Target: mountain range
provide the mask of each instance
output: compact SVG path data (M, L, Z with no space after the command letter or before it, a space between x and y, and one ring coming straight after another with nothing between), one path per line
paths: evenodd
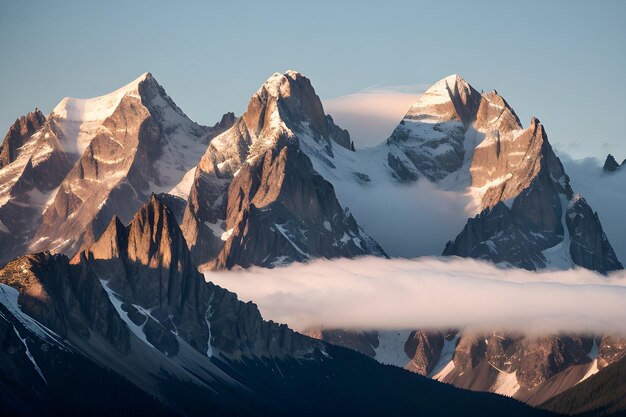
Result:
M235 294L209 282L198 272L258 266L270 268L320 258L397 256L392 234L382 234L379 226L400 221L382 209L375 217L359 215L372 206L401 206L429 195L412 195L412 184L422 183L467 202L451 221L462 225L457 232L436 243L436 255L478 258L506 268L549 269L587 268L604 275L623 268L603 228L599 215L574 188L540 121L533 117L525 128L508 102L496 92L481 93L456 74L437 82L413 104L391 135L378 146L357 150L349 134L328 116L309 79L294 70L272 75L251 98L242 117L228 112L211 128L191 121L149 72L113 93L90 99L64 98L46 117L39 109L16 120L0 147L0 315L3 413L26 415L52 410L61 413L199 415L210 408L218 415L317 414L405 415L417 407L428 415L552 415L505 397L462 390L433 380L472 390L499 393L561 413L557 400L595 373L609 371L624 356L626 340L618 335L552 335L532 337L497 329L491 332L457 329L356 332L350 329L312 329L304 336L281 324L264 321L255 304L239 302ZM377 190L404 187L397 201L381 202ZM610 172L620 169L612 156L603 169ZM102 387L89 386L88 380L100 380Z

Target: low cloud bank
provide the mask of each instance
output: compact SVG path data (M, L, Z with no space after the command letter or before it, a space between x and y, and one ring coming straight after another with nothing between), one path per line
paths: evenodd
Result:
M422 256L441 256L447 242L454 239L463 230L468 218L474 216L477 206L468 193L442 190L424 178L412 184L398 184L389 177L382 181L363 187L353 181L334 181L335 189L341 205L349 208L360 226L381 245L389 256L411 258Z
M287 324L298 331L321 325L327 328L368 329L414 329L464 327L492 329L498 328L529 333L579 332L626 334L626 271L604 277L587 270L531 272L517 269L500 269L490 264L470 259L449 258L385 259L366 257L358 259L321 260L273 269L254 268L244 271L206 272L206 279L237 293L240 299L257 303L264 318Z

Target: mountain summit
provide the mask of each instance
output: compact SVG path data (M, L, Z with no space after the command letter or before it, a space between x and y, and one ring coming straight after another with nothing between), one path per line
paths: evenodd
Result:
M382 236L386 243L398 233L407 233L406 226L398 225L396 234L380 230L380 216L367 216L368 208L381 204L374 199L382 189L395 190L396 183L432 182L436 188L471 200L472 211L456 214L455 222L472 215L456 237L447 235L440 243L445 255L469 256L531 269L581 266L605 273L621 267L596 215L583 198L576 195L539 119L535 118L524 128L511 106L496 92L481 93L456 73L437 82L413 104L387 140L377 147L354 152L348 132L338 127L325 111L309 79L296 71L272 74L252 96L241 118L228 113L213 127L200 126L187 118L149 72L110 94L90 99L64 98L47 117L37 111L17 120L8 133L0 151L0 234L11 234L15 238L0 240L1 261L31 251L48 250L72 256L97 240L115 215L125 224L151 194L164 194L181 227L195 263L216 269L258 265L266 267L323 257L385 256L385 251L372 235ZM393 204L410 207L415 197L409 187ZM387 206L389 222L399 222Z
M497 263L506 263L528 269L581 266L605 273L622 267L604 233L598 218L585 201L574 193L561 162L552 149L544 127L537 118L532 118L528 127L523 128L516 114L506 101L495 92L480 93L458 75L452 75L436 83L414 104L387 141L390 150L388 159L396 177L402 181L412 181L422 176L448 189L461 189L468 186L481 212L467 224L458 236L447 244L443 254L488 259ZM398 159L396 149L400 149L412 163L407 164ZM594 248L585 255L583 248Z
M349 134L335 125L331 117L324 114L321 102L307 78L294 70L283 74L273 74L251 98L246 111L229 130L212 140L197 169L182 227L197 264L208 264L216 269L255 265L272 266L287 262L307 260L316 257L354 256L371 254L384 255L382 249L362 231L347 209L338 203L332 185L314 170L310 159L301 149L302 141L313 141L331 153L334 144L348 150L350 143Z
M0 221L15 237L11 243L0 244L1 259L5 261L18 254L28 251L49 250L73 255L82 247L86 247L101 235L113 214L128 222L135 211L152 193L166 192L187 196L190 187L184 185L185 175L195 167L211 138L232 125L232 116L211 128L198 125L187 118L150 73L145 73L127 85L109 94L91 99L64 98L46 118L39 111L20 119L10 131L2 146L1 192L7 196L0 201Z

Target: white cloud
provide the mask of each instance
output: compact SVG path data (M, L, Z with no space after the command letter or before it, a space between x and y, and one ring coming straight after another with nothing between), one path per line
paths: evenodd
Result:
M408 89L405 85L402 92L389 89L371 89L366 91L324 100L323 103L325 112L331 115L338 125L348 130L357 147L367 147L376 145L388 138L391 133L410 107L417 99L423 91L421 86L412 86ZM419 90L419 93L414 92Z
M530 272L517 269L500 269L491 264L469 259L450 258L384 259L367 257L358 259L321 260L274 269L253 268L248 270L205 273L206 278L238 294L242 300L256 302L264 318L287 324L298 330L320 325L329 328L370 329L407 329L480 327L532 332L614 332L626 334L626 271L604 277L588 270Z
M342 205L349 208L360 226L381 245L388 255L411 258L419 256L441 255L447 242L454 239L461 232L469 217L473 217L476 211L476 203L466 191L448 191L439 189L436 185L423 178L412 184L397 184L389 178L374 177L373 184L363 187L348 179L344 181L337 180L333 182L339 200Z

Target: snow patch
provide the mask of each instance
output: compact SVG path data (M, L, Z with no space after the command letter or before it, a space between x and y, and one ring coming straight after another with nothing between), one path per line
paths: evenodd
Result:
M412 331L407 330L405 331L395 331L379 332L378 338L379 344L375 349L374 347L375 353L374 359L382 364L393 365L404 368L409 363L410 359L406 354L404 350L404 347Z
M438 381L442 381L455 369L455 365L453 360L450 360L439 372L431 376L431 378Z
M542 251L542 254L546 260L546 268L555 269L569 269L574 267L574 263L571 257L570 250L570 246L571 238L565 220L565 215L570 202L567 199L564 195L560 195L562 210L561 217L561 221L564 231L564 235L562 241L550 248Z
M40 376L46 385L48 385L46 378L44 376L42 371L36 362L27 344L26 338L22 338L19 332L15 326L13 326L13 328L16 334L21 341L25 348L25 353L33 365L36 371Z
M590 365L586 373L585 374L578 383L582 382L592 376L599 372L598 366L597 359L594 359Z
M111 289L108 285L108 280L100 279L101 284L108 296L111 303L114 307L120 317L126 324L130 331L143 342L154 349L156 349L147 339L143 329L149 318L149 313L146 317L146 321L141 325L136 324L128 317L128 313L123 310L122 307L123 301L120 295ZM139 311L143 310L141 307Z
M63 134L63 144L67 146L69 153L82 154L93 138L99 133L105 131L101 125L106 118L111 116L122 100L126 96L140 99L138 87L148 76L147 72L132 82L109 94L89 99L83 99L66 97L53 109L49 117L53 117Z
M453 360L455 349L458 341L460 337L460 334L456 334L451 340L444 339L444 344L440 353L440 358L437 364L433 368L433 369L429 375L432 379L442 380L453 370L455 366Z
M212 335L211 330L211 326L210 319L212 316L211 305L209 305L206 311L204 317L208 328L208 332L207 353L207 357L211 358L213 355L213 350L211 342Z
M218 219L217 221L213 223L214 222L205 221L204 224L210 229L214 236L218 237L222 237L223 236L227 233L222 227L224 223L224 221ZM227 240L227 238L225 239L221 239L223 240Z
M508 373L497 368L492 364L490 363L491 366L499 372L495 382L492 388L495 393L509 397L513 397L513 396L520 388L520 386L516 376L516 372Z
M231 228L221 234L221 240L226 241L227 241L232 234L234 230L234 228Z
M310 255L302 250L292 239L289 235L289 231L283 226L285 225L276 224L275 225L277 229L289 242L296 251L306 258L310 258Z
M10 286L4 284L0 284L0 303L4 305L15 318L25 327L30 331L43 340L53 343L63 350L67 350L67 349L61 340L60 336L23 312L19 306L18 300L19 294L18 290Z

